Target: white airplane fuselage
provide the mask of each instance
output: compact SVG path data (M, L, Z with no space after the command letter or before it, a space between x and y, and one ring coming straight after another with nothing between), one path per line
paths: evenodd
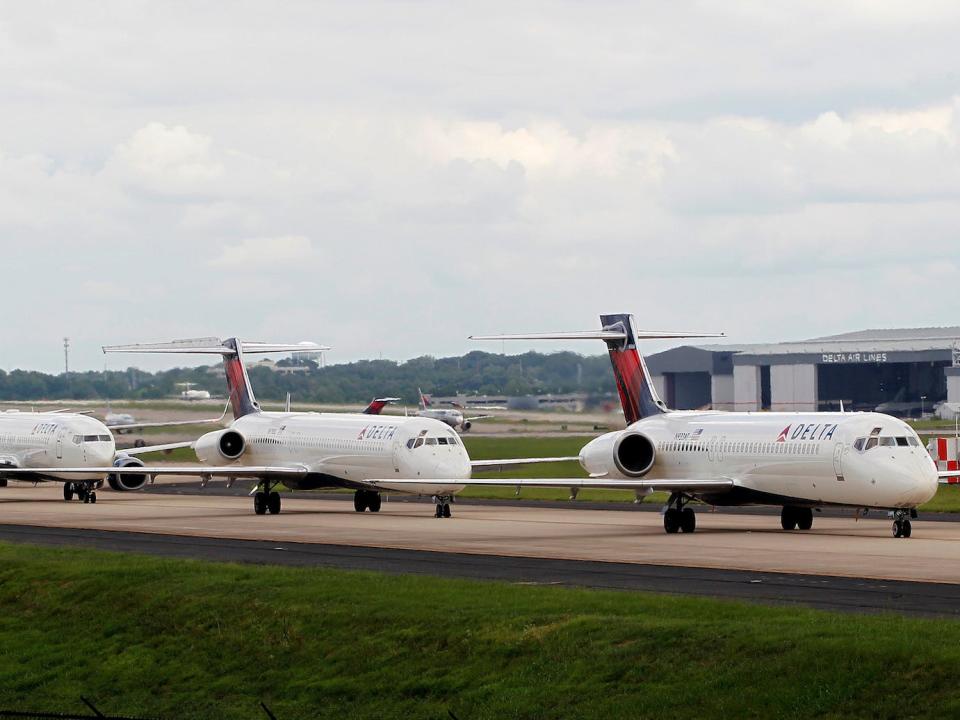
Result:
M736 483L734 491L697 496L716 505L762 504L794 504L804 506L847 506L865 508L913 508L931 499L938 489L937 468L912 428L897 418L877 413L748 413L673 411L639 420L625 430L598 437L582 449L579 461L591 475L627 479L662 480L685 479L691 480L730 479ZM650 440L656 454L649 470L641 475L627 473L612 459L618 438L625 433L639 433Z
M389 485L389 479L469 479L471 471L469 456L455 432L445 424L429 418L335 413L313 413L261 412L244 416L234 421L229 429L210 433L200 438L195 445L197 455L202 463L217 466L233 464L239 466L306 467L310 473L302 480L283 480L292 489L309 489L335 486L364 488L362 480L383 480L380 487L406 493L429 495L453 495L464 488L452 481L449 486ZM232 430L243 436L243 452L233 461L221 452L220 440L223 434Z
M64 413L51 414L9 411L0 413L0 478L3 466L27 469L34 467L41 468L62 467L66 468L101 467L113 465L116 451L114 437L106 426L97 419L84 415ZM34 477L17 476L17 479L45 480L100 481L105 475L101 472L88 475L72 474L62 477L52 473Z

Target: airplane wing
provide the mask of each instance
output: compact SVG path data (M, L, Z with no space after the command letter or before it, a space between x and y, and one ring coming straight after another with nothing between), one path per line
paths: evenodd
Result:
M128 430L147 428L170 427L199 425L221 423L225 418L229 402L225 406L223 412L220 417L195 420L160 422L143 422L124 424L109 425L108 427L111 431Z
M190 448L194 446L194 441L184 441L157 445L137 447L132 447L127 449L117 450L117 455L128 455L132 456L155 452L161 452L184 448Z
M647 490L671 492L700 493L718 493L732 490L736 485L734 480L727 478L711 480L690 480L684 479L662 480L617 480L598 478L541 478L523 479L519 478L469 479L465 480L457 479L387 479L360 481L378 489L400 485L427 485L448 486L452 485L493 486L517 488L530 487L605 489L638 490Z
M579 460L578 456L572 456L568 457L551 457L529 458L483 460L470 461L473 472L480 472L498 470L514 467L533 464L562 462Z
M486 419L494 417L493 415L480 415L482 416L465 417L464 419L468 421L475 421L477 420Z

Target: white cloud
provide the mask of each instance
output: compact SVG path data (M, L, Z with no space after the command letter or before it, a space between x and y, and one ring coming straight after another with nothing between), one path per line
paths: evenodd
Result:
M241 268L248 271L254 272L263 267L272 268L286 266L291 267L298 263L314 259L316 255L312 243L307 237L294 235L244 239L237 244L225 246L217 257L210 261L210 265L217 267Z

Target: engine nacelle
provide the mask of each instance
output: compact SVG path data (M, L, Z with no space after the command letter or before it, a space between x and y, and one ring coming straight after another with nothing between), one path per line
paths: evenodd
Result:
M235 429L226 429L205 434L199 438L195 444L195 451L198 458L203 462L214 464L224 459L229 460L236 460L245 452L246 444L244 436Z
M149 479L148 474L109 474L107 478L108 483L111 488L116 491L136 491L142 489L147 483ZM144 467L143 461L138 458L129 456L120 456L114 461L113 466L118 468L137 467Z
M586 471L592 475L610 475L631 478L643 477L651 470L656 460L656 445L645 433L633 431L620 431L603 435L588 443L581 451L579 461Z
M461 426L464 431L469 431L472 426L471 422L467 420L464 420Z

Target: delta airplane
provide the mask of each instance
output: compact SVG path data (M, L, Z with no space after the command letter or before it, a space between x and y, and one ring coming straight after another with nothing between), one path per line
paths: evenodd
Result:
M576 458L533 458L471 462L462 442L451 428L433 418L371 415L360 413L264 412L254 397L244 363L245 353L304 352L305 343L293 345L242 342L236 339L206 338L166 343L104 347L104 352L216 354L222 356L234 421L228 428L205 434L192 444L201 464L183 467L164 466L148 467L138 460L133 467L101 467L96 470L142 484L159 475L200 476L204 484L215 478L223 478L229 484L242 477L256 480L253 496L254 512L259 515L280 513L281 499L275 488L281 483L294 491L337 487L355 489L354 510L377 512L381 509L381 490L433 496L436 517L451 517L450 503L476 469L497 469L534 463L571 460ZM420 480L440 480L444 481L420 485ZM330 349L310 344L310 350ZM90 468L75 468L75 472L90 472ZM393 479L405 481L400 486Z
M0 413L0 488L10 479L32 482L54 481L63 483L64 500L70 501L76 496L85 503L96 503L96 491L106 479L113 490L124 491L140 490L146 483L146 476L116 474L112 470L144 464L135 456L143 453L189 446L190 443L173 443L118 451L111 431L104 423L85 414L62 412L39 413L8 410Z
M879 413L814 412L810 413L687 411L671 410L659 399L636 343L639 339L712 336L707 334L637 331L632 314L601 315L601 331L548 333L473 337L477 340L564 340L599 339L607 344L627 425L626 429L600 435L582 448L578 459L589 475L587 479L467 480L464 484L485 485L631 489L640 497L658 490L671 493L662 517L666 533L694 532L697 520L690 502L697 499L713 506L782 505L781 525L784 530L811 529L814 509L834 507L891 511L894 537L910 537L917 507L934 497L939 481L959 473L939 472L913 429L901 420Z

